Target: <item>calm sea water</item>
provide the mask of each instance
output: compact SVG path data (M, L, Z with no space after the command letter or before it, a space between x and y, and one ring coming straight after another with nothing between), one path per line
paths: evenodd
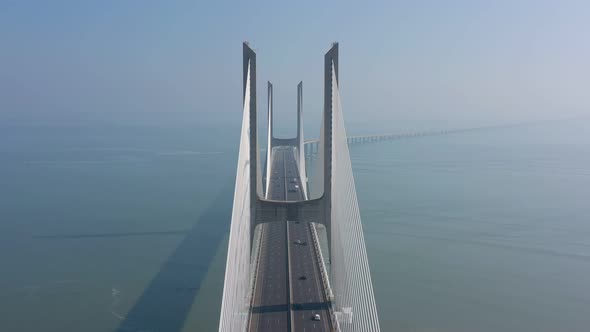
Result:
M0 139L0 331L215 331L219 313L239 128L161 128L147 127L55 127L1 128ZM579 122L560 122L419 138L352 147L351 151L382 331L589 331L590 323L590 125Z

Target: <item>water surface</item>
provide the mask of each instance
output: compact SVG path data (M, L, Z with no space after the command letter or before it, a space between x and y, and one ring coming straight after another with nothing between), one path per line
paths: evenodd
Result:
M0 131L0 257L3 267L0 279L0 329L10 331L215 331L220 305L239 128L203 127L8 127ZM579 122L560 122L411 139L352 147L351 152L382 331L588 331L590 317L590 125Z

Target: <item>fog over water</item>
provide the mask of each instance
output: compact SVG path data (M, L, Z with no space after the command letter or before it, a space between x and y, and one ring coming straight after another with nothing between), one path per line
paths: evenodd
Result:
M4 265L0 284L1 329L5 330L44 331L82 330L87 331L208 331L217 328L235 171L237 136L226 140L217 127L159 128L146 127L15 128L1 132L0 156L1 186L0 258ZM590 296L590 209L585 199L590 196L590 148L589 123L563 121L353 146L351 152L378 308L383 331L586 331Z

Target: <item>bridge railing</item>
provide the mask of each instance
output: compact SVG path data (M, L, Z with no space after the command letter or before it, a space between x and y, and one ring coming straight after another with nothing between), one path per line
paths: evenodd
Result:
M292 276L291 252L291 246L289 242L290 237L289 226L289 221L287 221L286 232L287 254L287 265L288 269L287 276L287 282L289 290L288 299L287 304L288 302L288 311L289 309L288 321L289 331L295 331L295 322L293 308L292 306L293 302L293 289L291 276Z
M333 301L334 297L332 289L329 281L329 277L328 273L326 269L326 265L324 260L315 224L311 223L310 225L310 229L313 245L316 252L316 257L319 257L320 272L324 290L326 298L331 302ZM335 331L341 331L339 324L333 309L332 305L330 303L329 308L330 318Z
M253 244L253 257L251 261L251 266L254 266L251 270L250 281L251 279L250 288L250 310L252 310L254 301L257 281L256 275L257 276L260 259L261 254L261 250L262 241L264 233L264 224L261 224L259 231L255 233ZM250 322L251 314L249 314L246 326L250 327Z

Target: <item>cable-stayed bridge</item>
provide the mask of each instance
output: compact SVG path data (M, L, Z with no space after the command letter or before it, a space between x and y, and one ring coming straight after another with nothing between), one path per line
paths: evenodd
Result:
M219 326L220 331L380 331L348 148L349 140L346 135L340 101L338 73L338 44L334 44L324 57L324 108L319 139L307 143L309 152L315 146L316 161L309 177L306 166L306 146L302 126L302 83L298 84L297 117L297 137L289 139L276 138L273 134L273 104L272 84L267 84L268 129L265 167L262 167L257 128L257 115L256 54L245 42L243 48L243 117L222 303Z

